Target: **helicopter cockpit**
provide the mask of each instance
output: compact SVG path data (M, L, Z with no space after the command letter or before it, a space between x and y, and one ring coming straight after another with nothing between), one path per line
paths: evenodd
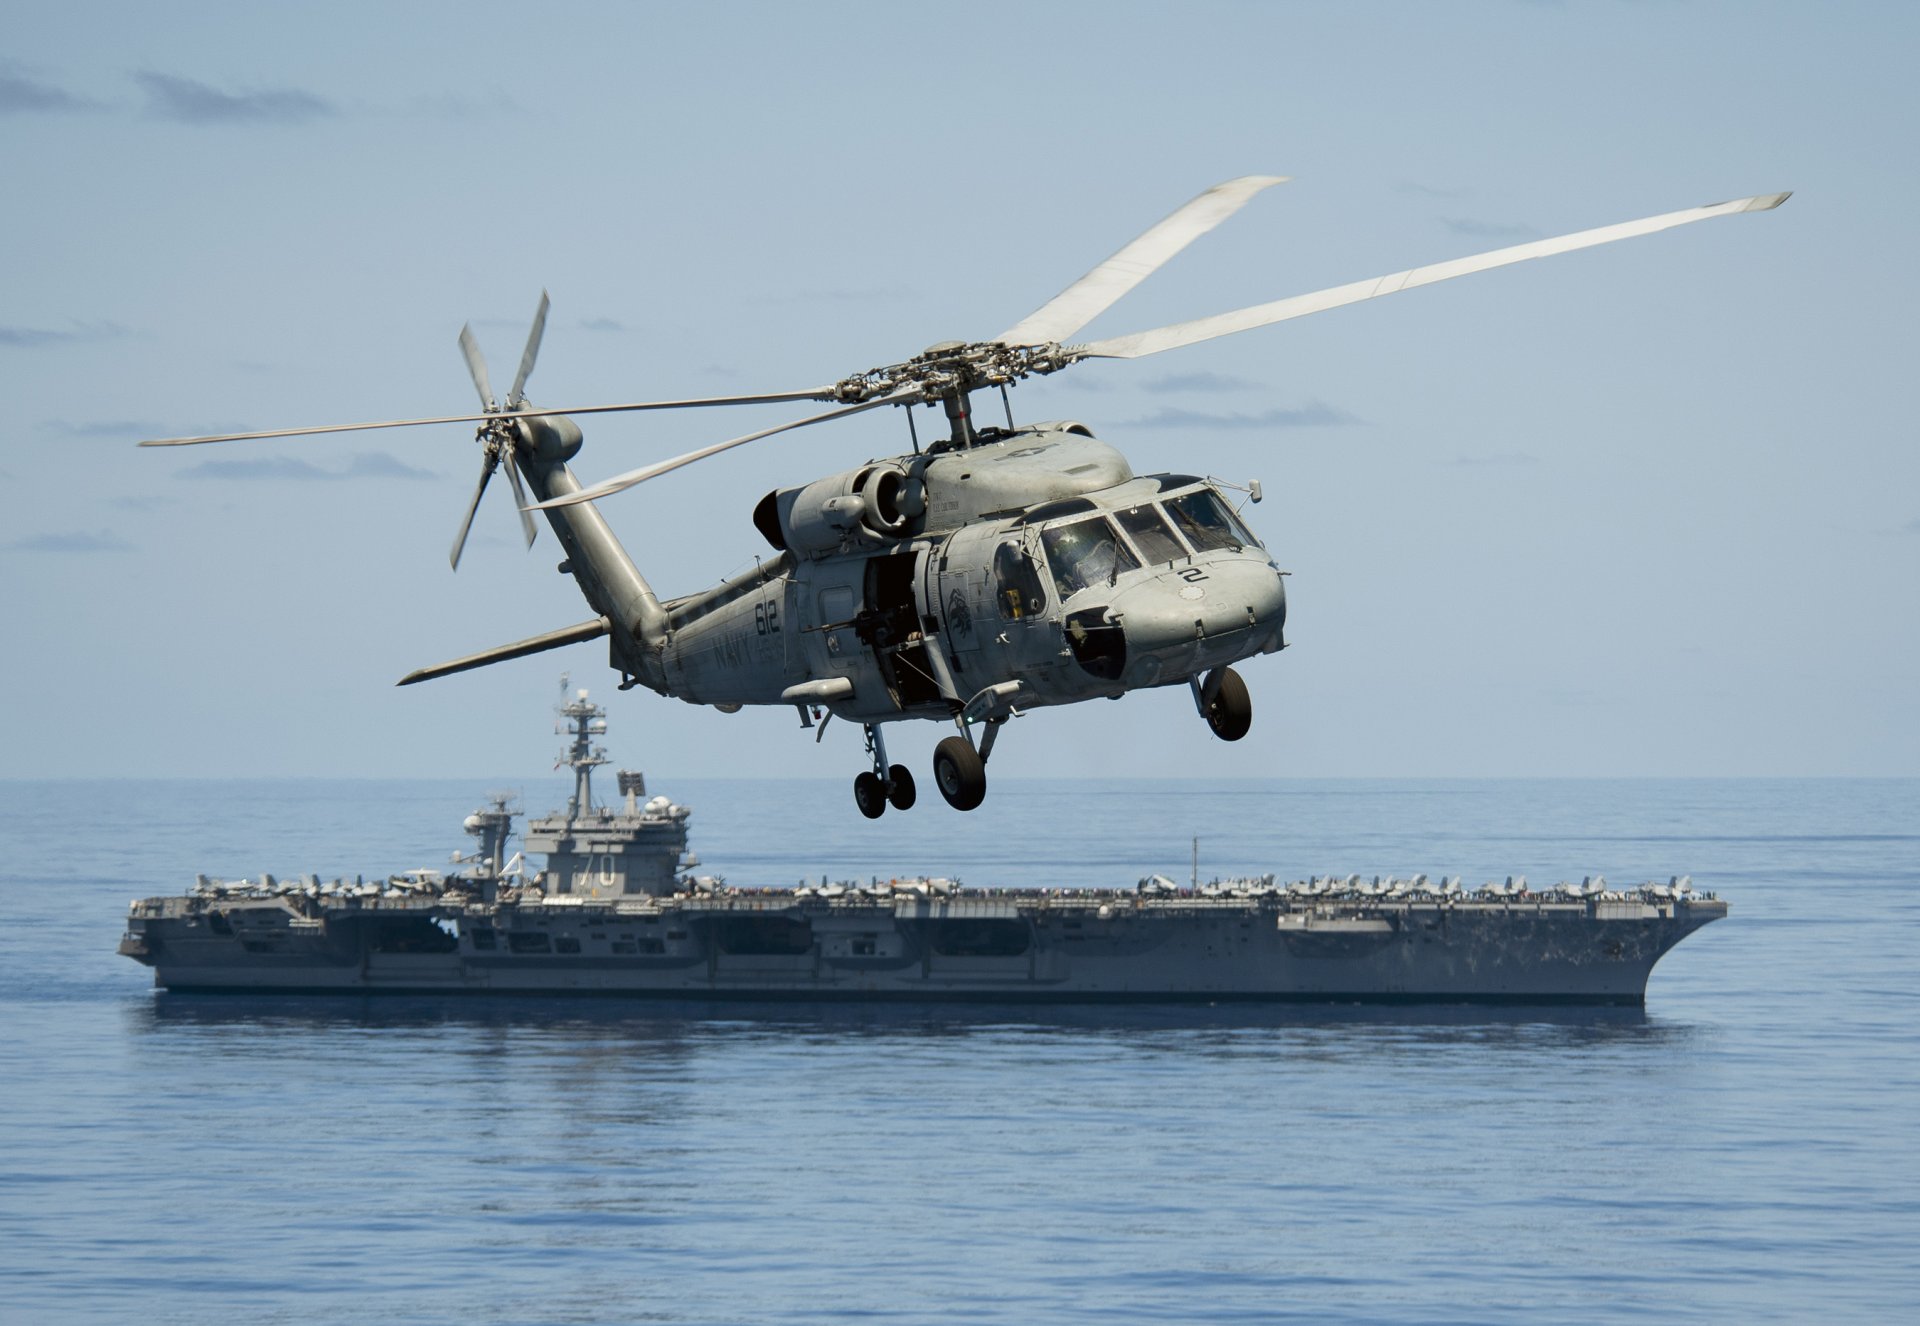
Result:
M1114 586L1124 574L1145 568L1162 567L1212 551L1240 552L1263 547L1217 490L1203 480L1188 476L1163 476L1157 481L1161 492L1182 490L1104 511L1090 509L1092 503L1076 502L1072 513L1062 513L1039 533L1047 566L1061 603L1089 588ZM1003 545L998 569L1003 606L1010 592L1029 606L1024 613L1002 612L1006 616L1027 615L1038 608L1037 585L1021 590L1012 583L1021 574L1031 575L1031 563L1011 544Z

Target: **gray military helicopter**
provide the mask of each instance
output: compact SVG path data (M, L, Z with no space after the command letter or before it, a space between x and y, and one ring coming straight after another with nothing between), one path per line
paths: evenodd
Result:
M154 440L143 447L476 421L484 466L450 554L456 570L476 509L496 469L506 469L529 546L537 533L530 511L544 511L594 616L582 623L420 670L401 680L405 685L604 636L622 682L732 713L747 705L795 705L804 729L839 718L861 724L871 765L853 784L858 808L871 819L916 802L912 772L887 758L883 725L907 718L955 724L933 755L934 782L949 805L970 811L984 800L987 762L1005 720L1024 710L1183 684L1214 735L1235 742L1251 729L1251 698L1233 664L1286 647L1284 577L1227 492L1261 493L1192 474L1136 475L1122 454L1078 421L1015 425L1005 387L1091 359L1133 359L1455 277L1724 216L1779 207L1788 193L1738 199L1510 247L1121 337L1074 345L1067 340L1182 249L1284 178L1248 175L1206 190L1009 329L986 341L940 343L909 359L804 390L553 409L532 407L525 394L550 306L543 294L511 391L497 401L470 328L459 339L482 404L480 414ZM599 499L735 447L878 408L943 405L949 433L922 446L908 411L911 452L765 495L751 515L775 555L705 591L661 601L593 505ZM582 486L568 467L583 445L577 415L806 401L834 407ZM1005 427L976 422L971 397L994 387L1007 405Z

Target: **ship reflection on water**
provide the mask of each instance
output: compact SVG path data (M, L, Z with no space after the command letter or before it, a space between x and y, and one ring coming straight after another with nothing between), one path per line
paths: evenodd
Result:
M1313 1041L1321 1035L1350 1038L1357 1049L1392 1044L1528 1044L1544 1047L1620 1041L1667 1041L1690 1034L1690 1027L1631 1006L1533 1004L1343 1004L1266 1002L1022 1006L932 1003L810 1003L728 1000L565 1000L509 997L249 996L162 993L128 1013L136 1031L163 1036L205 1027L323 1035L334 1032L431 1030L437 1033L505 1029L534 1034L557 1046L569 1040L679 1043L750 1038L793 1042L1061 1036L1115 1042L1224 1034L1246 1042L1274 1032L1277 1040Z

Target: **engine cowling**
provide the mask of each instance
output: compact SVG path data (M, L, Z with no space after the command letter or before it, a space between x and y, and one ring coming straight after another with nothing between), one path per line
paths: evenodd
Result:
M755 508L754 523L775 547L799 554L822 556L860 546L880 546L910 535L916 517L925 511L920 481L899 464L880 463L818 480L803 487L769 493Z

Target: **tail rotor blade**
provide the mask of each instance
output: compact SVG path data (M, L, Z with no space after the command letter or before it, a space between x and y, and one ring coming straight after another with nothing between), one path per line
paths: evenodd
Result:
M489 453L450 553L450 565L457 571L473 519L497 461L493 455Z
M528 497L512 453L508 452L504 459L504 467L514 495L517 511L525 537L526 545L530 548L536 540L538 527L528 507Z
M543 336L545 323L550 305L548 294L543 290L540 301L514 382L506 403L507 409L518 409L524 402L524 387L534 366ZM510 475L513 470L509 464Z
M484 358L471 331L470 325L465 325L460 335L459 344L468 365L472 378L480 397L483 410L493 411L495 403L491 393L489 378Z

